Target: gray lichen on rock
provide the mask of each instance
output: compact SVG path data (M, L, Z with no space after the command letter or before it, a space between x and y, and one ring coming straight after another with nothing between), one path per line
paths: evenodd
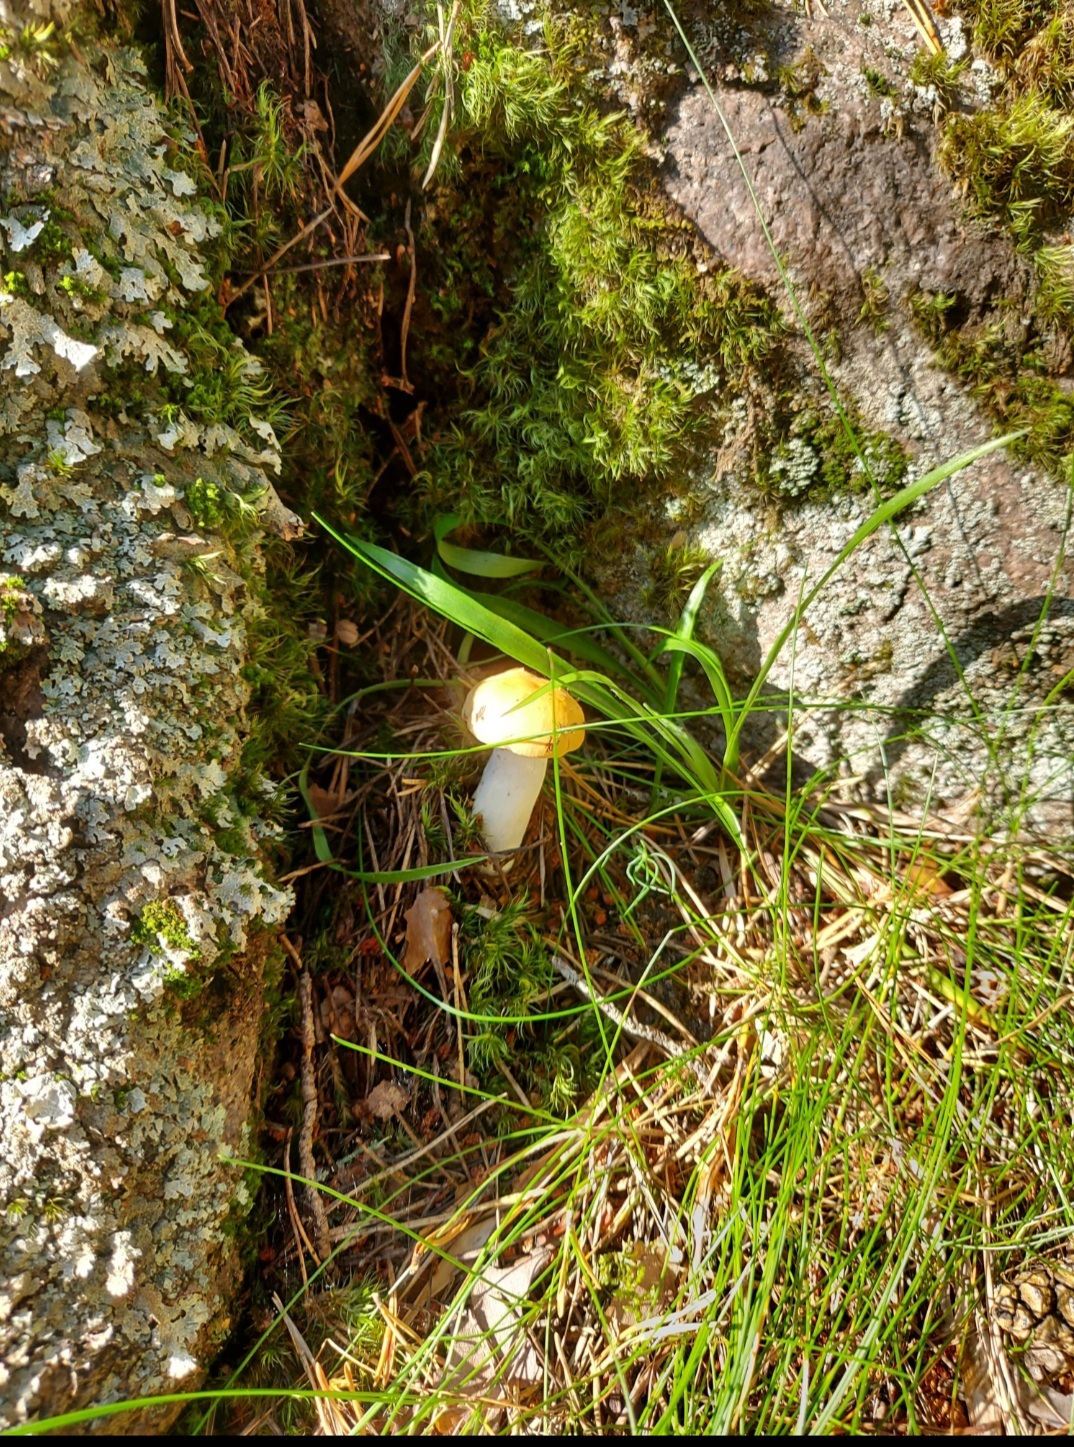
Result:
M58 38L45 64L14 42L0 68L0 662L0 1424L195 1383L222 1331L237 1268L231 1223L247 1202L244 1185L220 1154L244 1152L263 996L265 943L255 930L283 919L290 896L267 881L260 858L273 830L256 815L257 782L239 776L249 690L242 673L259 602L258 515L270 511L277 529L293 525L263 475L279 462L271 426L260 416L216 422L186 416L181 386L196 370L172 324L208 287L205 253L220 225L200 201L135 54L80 37L77 49ZM252 521L243 536L209 525L186 496L195 484ZM30 12L1 8L0 23L15 41Z
M1074 837L1074 710L1062 682L1074 668L1074 586L1067 557L1069 478L1051 479L1044 468L997 454L934 492L855 555L814 606L771 681L814 707L795 739L799 756L817 766L842 758L882 794L954 804L985 790L1015 824L1029 817L1053 836ZM913 297L955 294L972 317L1024 303L1032 288L1032 267L1004 235L966 216L952 183L935 162L935 101L910 79L919 43L902 6L836 0L810 20L788 3L769 6L755 25L768 31L769 72L782 77L779 95L742 69L757 35L731 45L723 34L710 37L717 92L774 238L819 337L832 343L827 365L843 398L864 424L905 449L912 476L987 439L992 427L967 385L940 365L912 321ZM868 492L813 496L820 456L794 434L769 460L769 483L779 507L751 492L749 426L745 421L694 485L690 540L721 560L720 589L706 622L710 638L745 685L796 605L804 576L816 580L871 507ZM672 108L663 140L668 192L721 258L781 295L780 276L720 122L696 75ZM796 406L830 408L800 331L786 346L798 365ZM988 63L976 61L961 73L964 105L987 105L995 85ZM941 22L952 60L969 57L958 17ZM779 592L755 586L769 574L783 580ZM794 95L808 70L808 107ZM1047 610L1044 632L1034 623Z

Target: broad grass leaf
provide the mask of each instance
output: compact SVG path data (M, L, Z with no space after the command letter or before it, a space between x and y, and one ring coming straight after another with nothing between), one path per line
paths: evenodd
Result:
M543 561L514 557L483 550L470 549L447 541L448 536L462 521L457 514L448 514L437 519L433 529L438 555L443 562L459 571L490 579L505 579L518 577L538 570L545 565Z

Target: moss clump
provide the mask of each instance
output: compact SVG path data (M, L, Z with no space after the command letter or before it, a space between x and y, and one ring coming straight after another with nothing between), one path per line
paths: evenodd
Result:
M809 498L814 501L850 490L863 491L874 483L885 495L895 491L907 476L908 456L901 446L886 433L870 431L856 410L848 417L860 446L865 468L838 416L809 410L800 413L791 423L788 436L771 449L761 469L758 480L768 490L785 499Z
M1074 329L1074 243L1042 246L1037 252L1034 259L1037 271L1038 285L1036 300L1037 315L1045 325L1055 324L1070 330Z
M656 552L650 562L650 582L642 596L647 606L658 608L673 618L677 618L693 587L713 560L703 548L687 543L684 535L679 534L663 551Z
M33 596L27 592L23 580L15 576L0 574L0 669L9 667L23 659L36 642L43 640L43 632L35 616L40 610Z
M948 111L957 99L960 82L970 63L968 57L953 62L945 53L937 55L925 50L917 50L911 65L908 77L914 85L925 90L931 90L935 97L935 104L942 113Z
M974 115L950 115L941 143L939 156L965 192L976 214L1000 219L1011 228L1022 246L1038 244L1041 230L1074 205L1074 119L1069 111L1074 97L1074 0L963 0L977 46L997 66L1005 82L997 104Z
M974 43L1004 72L1053 92L1055 99L1060 99L1062 90L1074 77L1074 9L1069 0L964 0L960 7L971 21Z
M1026 427L1028 436L1013 445L1019 453L1066 476L1074 443L1074 404L1065 384L1074 332L1074 248L1048 234L1069 219L1074 192L1074 0L963 0L961 7L971 21L974 41L1000 71L1004 85L995 105L973 115L951 114L947 121L938 153L977 215L1005 224L1021 249L1033 254L1037 283L975 315L966 300L952 294L912 292L906 300L913 319L944 365L964 379L1004 429Z
M913 319L926 339L935 347L951 326L953 319L952 314L959 304L959 298L955 293L931 292L915 289L907 295L907 303Z
M201 960L202 954L200 948L190 935L185 919L178 905L170 898L148 902L132 926L130 937L133 943L159 949L162 945L168 949L184 953L190 961Z
M816 93L827 71L815 54L812 46L808 46L801 59L794 66L784 66L776 69L774 78L785 98L788 120L793 132L800 132L810 116L820 116L828 111L828 101L820 99Z
M105 293L101 288L96 287L73 275L62 276L57 284L62 291L71 298L95 304L101 304L105 299Z
M226 503L227 491L221 484L213 480L207 481L200 476L187 486L184 495L184 502L196 522L206 528L221 528L229 515Z
M866 66L862 68L861 73L871 95L877 98L891 98L897 94L895 86L889 78L874 68Z
M1074 442L1074 399L1061 382L1049 375L1056 336L1053 329L1039 321L1041 303L1038 296L1037 317L1025 315L1022 306L1002 306L989 316L975 321L967 319L968 306L957 294L916 292L907 299L911 314L927 340L935 347L940 363L963 379L1006 431L1026 427L1027 435L1011 444L1017 454L1061 472L1067 469ZM1062 303L1065 294L1058 284L1049 304Z
M516 901L486 921L474 910L463 911L460 923L460 942L468 970L470 1002L475 1015L486 1017L481 1029L468 1043L469 1062L480 1078L492 1075L500 1064L509 1064L527 1090L550 1109L566 1112L593 1083L599 1051L593 1049L600 1033L588 1018L570 1042L556 1041L546 1022L530 1018L540 1013L554 978L550 958L534 923L526 917L523 906Z
M1031 244L1039 235L1041 228L1074 206L1074 115L1056 109L1041 91L1033 89L1009 99L1003 106L971 116L951 115L940 146L940 157L964 190L975 213L1004 220L1022 244Z
M170 379L170 394L190 418L205 425L222 424L233 427L253 442L258 436L250 430L250 418L277 425L285 416L285 406L258 362L239 346L215 304L206 294L198 303L175 315L173 335L186 355L191 372Z
M890 300L890 292L879 271L874 267L868 267L862 275L861 280L863 302L857 319L859 323L867 323L878 336L889 328L888 311Z
M24 610L26 595L19 579L10 575L0 575L0 617L5 625L10 623L18 614ZM0 649L7 646L5 642L0 641Z
M602 115L579 88L567 27L548 18L543 51L528 51L478 13L457 45L472 57L459 76L454 157L425 219L431 295L443 351L426 353L426 366L458 358L460 329L478 337L465 355L460 400L418 479L434 508L452 507L468 522L515 528L573 550L585 519L668 474L711 417L710 397L718 385L737 384L771 352L781 324L768 299L728 269L702 274L656 199L641 138L622 116Z
M202 951L190 934L185 920L177 904L170 898L149 902L131 928L131 941L158 951L180 953L185 956L185 965L171 965L162 976L162 985L177 1001L186 1002L199 996L207 984L207 980L190 968L202 960Z
M20 27L6 21L0 21L0 61L7 61L14 58L29 66L39 78L44 78L57 68L65 43L56 32L55 22L31 21Z
M71 260L73 253L72 241L55 215L51 215L31 245L30 252L34 259L43 263L52 262L66 262Z

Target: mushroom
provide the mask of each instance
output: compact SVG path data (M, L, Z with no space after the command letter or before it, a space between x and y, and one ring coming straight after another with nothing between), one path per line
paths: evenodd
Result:
M518 666L485 679L472 690L464 706L464 719L473 735L480 741L495 746L476 790L473 805L474 814L481 818L484 837L491 851L513 850L521 844L545 777L549 757L560 757L579 748L584 740L584 715L577 701L565 690Z

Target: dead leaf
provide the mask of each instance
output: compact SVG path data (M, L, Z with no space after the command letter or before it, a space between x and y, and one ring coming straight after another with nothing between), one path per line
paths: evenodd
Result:
M658 1316L669 1307L675 1296L679 1272L678 1264L672 1261L666 1248L637 1242L627 1250L613 1254L619 1280L607 1310L608 1324L617 1335L647 1318Z
M445 1253L436 1261L423 1301L426 1306L435 1304L440 1309L450 1304L449 1288L452 1296L460 1273L459 1262L468 1267L477 1259L496 1228L496 1218L491 1215L465 1227L457 1236L445 1235L438 1239L435 1232L428 1239L429 1245L437 1247Z
M379 1120L387 1120L403 1111L409 1102L409 1096L404 1088L390 1081L382 1081L375 1086L368 1097L356 1108L362 1113Z
M308 782L306 788L308 800L318 820L326 820L333 816L339 809L342 802L337 794L325 789L313 782Z
M443 890L436 888L426 888L417 897L413 905L404 915L407 928L404 968L412 972L430 960L442 967L450 957L451 934L453 919L450 905Z
M946 897L953 893L952 889L940 875L933 864L926 860L918 860L906 870L904 878L916 893L925 893L940 897Z
M477 1280L470 1292L461 1320L450 1338L441 1387L445 1392L480 1397L485 1410L494 1400L508 1404L518 1399L519 1390L539 1386L543 1380L543 1363L525 1328L525 1299L533 1282L553 1255L546 1247L533 1252L504 1267L485 1266L476 1270Z
M345 986L337 985L322 998L320 1009L322 1025L326 1033L347 1040L356 1039L355 1008L354 995Z

